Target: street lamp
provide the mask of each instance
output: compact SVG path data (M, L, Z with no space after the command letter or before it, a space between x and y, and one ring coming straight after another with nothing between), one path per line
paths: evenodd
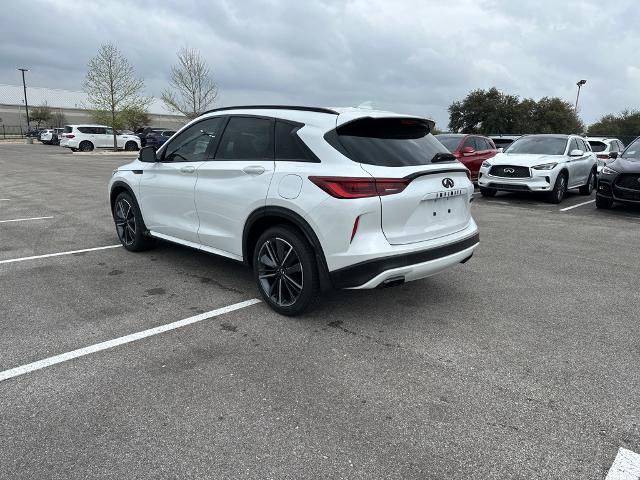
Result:
M29 130L30 124L28 108L26 89L25 76L25 72L30 70L26 68L19 68L16 70L18 70L22 72L22 76L24 93L25 106L27 122L27 133Z
M575 106L575 111L577 112L579 96L581 87L586 84L587 81L583 79L581 80L579 80L576 84L578 88L577 90L577 94Z

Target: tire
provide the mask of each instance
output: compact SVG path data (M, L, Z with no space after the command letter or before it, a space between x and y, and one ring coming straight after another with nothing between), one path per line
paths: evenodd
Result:
M128 192L122 192L117 196L113 206L113 217L115 224L118 237L124 248L134 252L147 250L155 246L155 240L145 234L147 230L142 218L138 204Z
M128 141L125 145L125 151L138 151L138 146L136 142L132 141Z
M296 316L312 309L320 299L320 285L317 266L313 249L301 233L295 229L287 226L278 226L266 230L259 238L253 251L253 263L254 277L259 291L265 302L275 311L285 316Z
M481 187L480 188L480 192L483 197L493 197L496 195L497 191L496 189Z
M565 196L567 191L567 176L565 172L560 173L556 179L553 190L549 192L546 197L547 202L557 204L561 203Z
M599 195L596 195L595 204L597 209L608 209L612 208L613 204L613 200L610 198L603 197Z
M91 142L87 141L82 141L79 145L79 150L82 152L89 152L94 150L94 146Z
M592 170L589 175L587 182L584 186L580 187L579 191L581 195L590 195L592 194L594 189L595 189L596 179L596 170Z

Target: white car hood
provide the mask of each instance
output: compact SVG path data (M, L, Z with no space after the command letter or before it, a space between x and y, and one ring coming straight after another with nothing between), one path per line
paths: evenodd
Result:
M531 154L516 154L500 153L488 160L491 165L509 165L529 167L550 163L559 163L564 162L566 157L563 155L553 155Z

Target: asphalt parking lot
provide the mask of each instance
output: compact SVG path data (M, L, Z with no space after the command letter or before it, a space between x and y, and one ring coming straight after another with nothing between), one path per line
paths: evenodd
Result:
M0 381L0 479L138 478L392 478L439 479L486 478L603 479L621 447L640 453L640 348L639 335L640 209L596 210L592 198L572 194L559 206L525 195L502 194L487 200L476 194L472 209L481 230L481 246L470 262L435 277L384 290L333 293L312 314L296 319L281 317L260 303ZM42 255L118 245L107 202L106 185L113 169L126 161L124 156L78 156L61 148L39 145L0 145L0 372L256 298L250 271L234 262L165 243L149 252L135 254L118 247L47 257Z

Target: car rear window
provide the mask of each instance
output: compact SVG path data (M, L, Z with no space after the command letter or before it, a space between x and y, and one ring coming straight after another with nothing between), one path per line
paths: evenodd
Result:
M492 139L497 148L505 148L510 145L514 141L511 139L494 139L496 138Z
M347 156L356 162L373 165L392 167L423 165L430 164L434 156L438 153L450 153L430 132L429 125L420 119L406 118L371 118L367 117L346 124L336 129L337 139L347 152Z
M71 133L73 129L72 126L65 126L64 129L64 133Z
M604 142L596 141L590 141L587 143L589 143L591 147L593 152L602 152L606 150L607 146Z

